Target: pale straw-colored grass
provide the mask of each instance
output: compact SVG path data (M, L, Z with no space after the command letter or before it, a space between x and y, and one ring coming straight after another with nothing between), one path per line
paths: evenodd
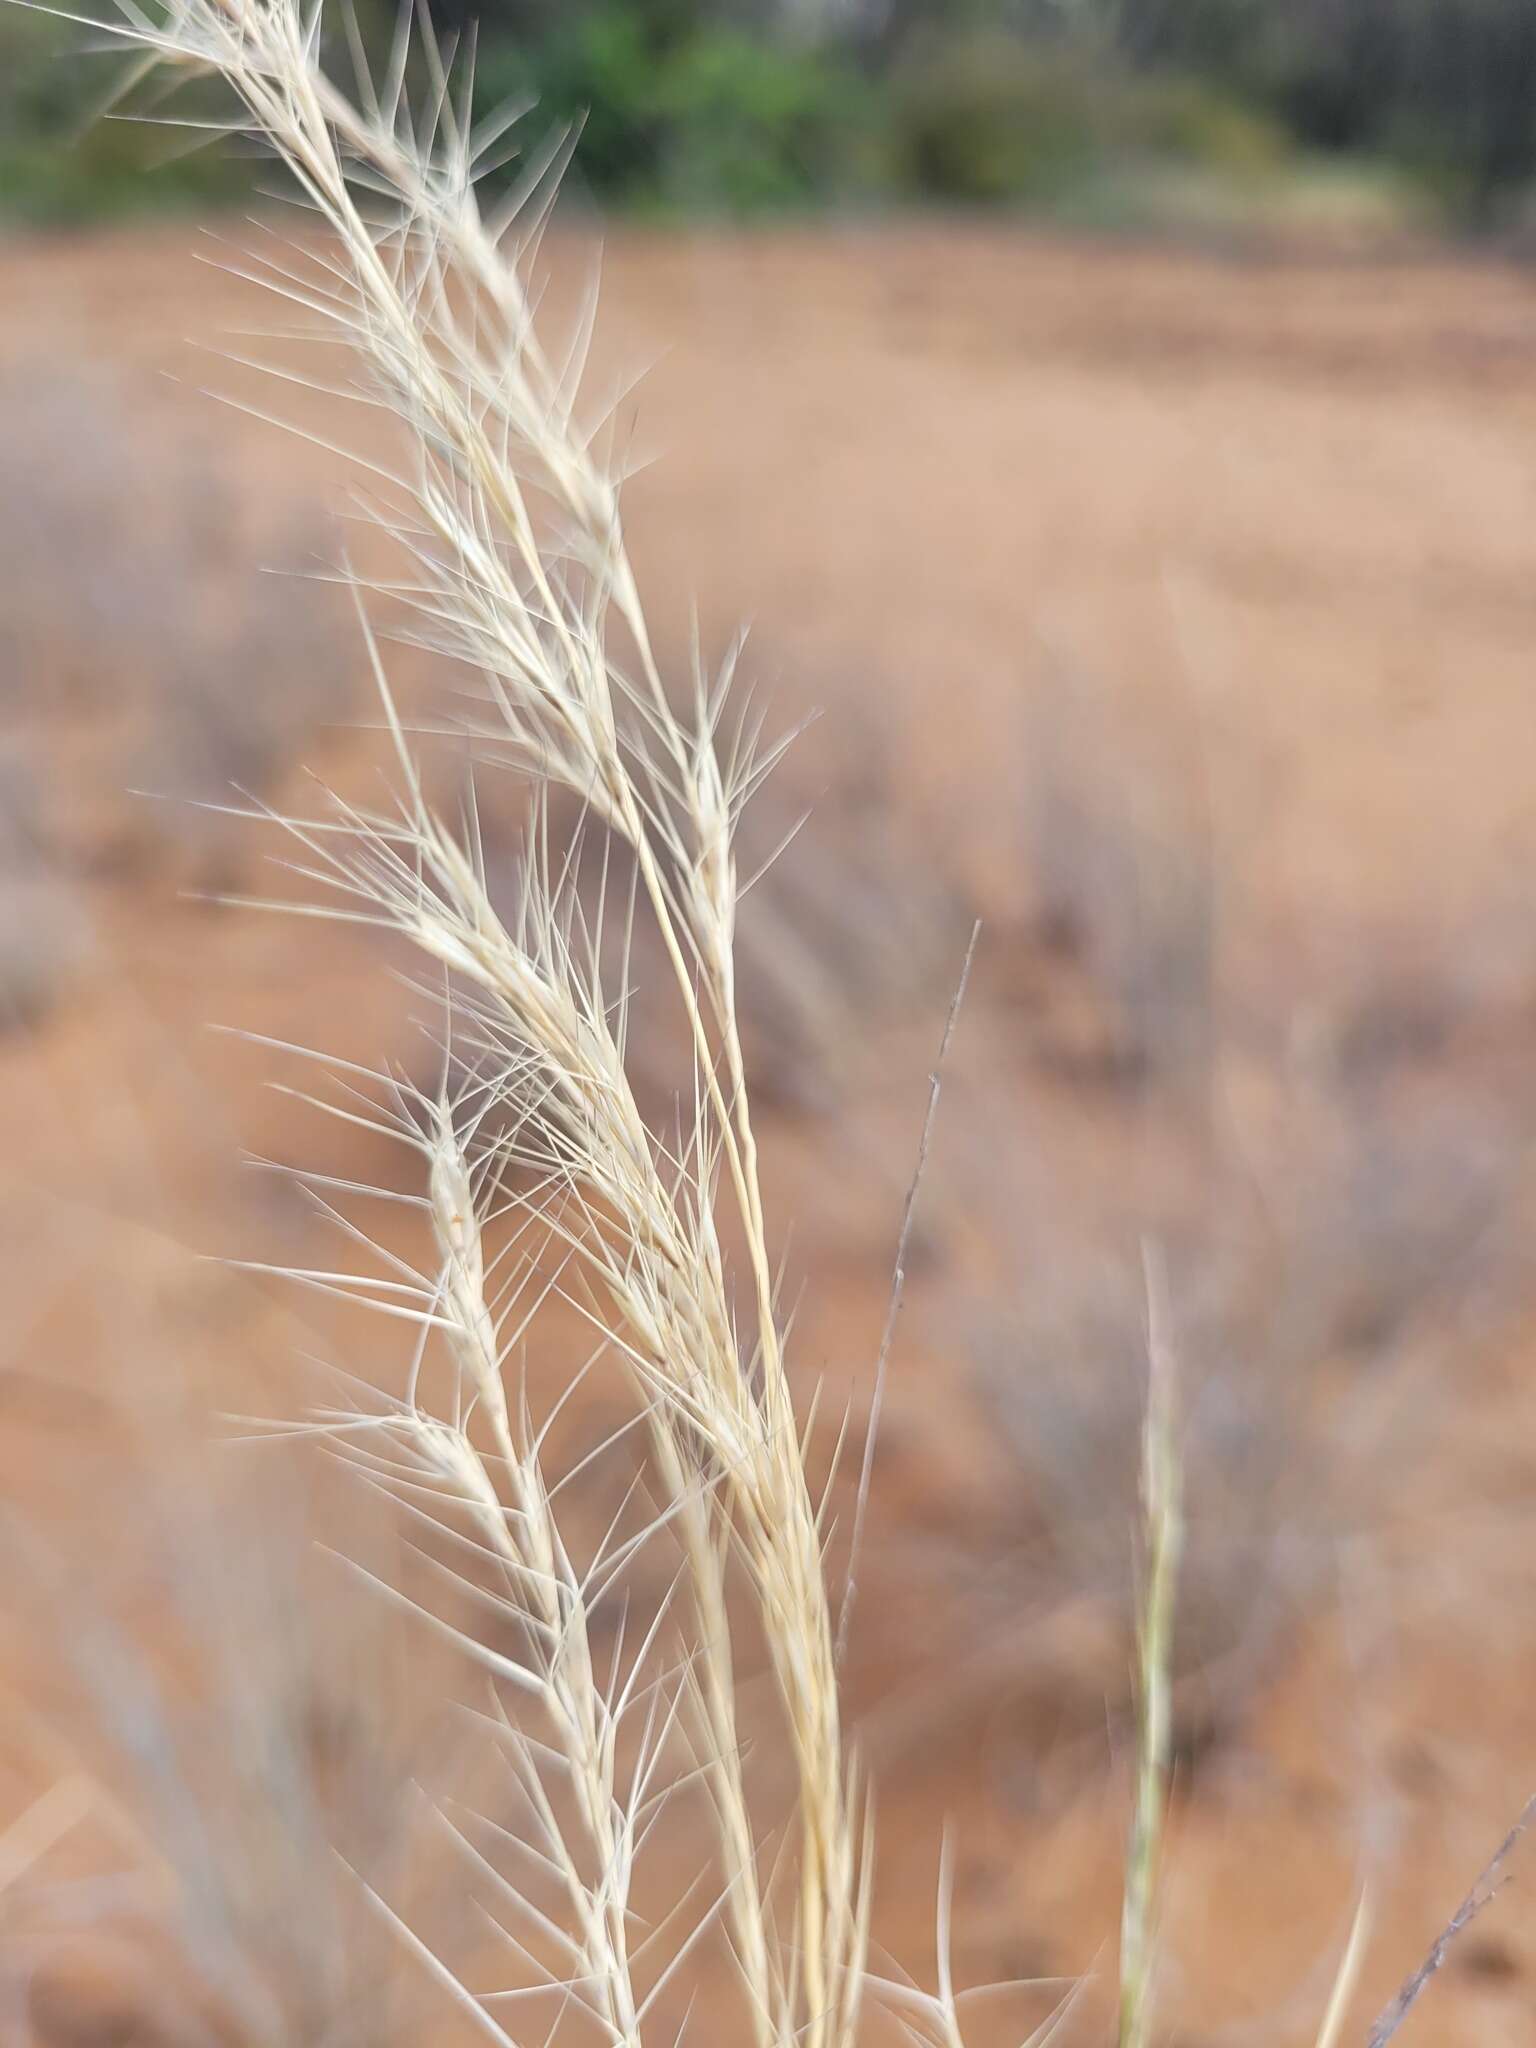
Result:
M430 106L414 123L404 96L405 38L381 91L366 76L354 106L320 70L320 16L279 0L197 0L154 16L127 9L117 30L159 66L221 76L331 233L323 253L266 281L350 345L354 388L390 410L409 448L374 509L410 567L382 593L411 610L420 637L483 680L479 744L571 792L633 859L641 912L655 922L693 1049L693 1110L675 1141L646 1128L625 1070L625 994L601 975L606 908L589 924L540 819L511 920L489 898L473 830L454 830L433 810L375 649L375 671L399 761L398 809L288 821L339 916L396 930L456 981L455 1007L501 1132L479 1163L462 1151L446 1098L420 1120L437 1270L378 1282L309 1273L319 1285L351 1287L448 1347L460 1395L438 1414L410 1402L380 1420L393 1476L402 1464L471 1510L500 1559L532 1653L526 1664L481 1652L511 1694L532 1693L577 1813L560 1811L508 1708L506 1730L569 1906L569 1995L619 2041L638 2041L645 2006L628 1957L628 1886L637 1833L674 1717L689 1715L723 1855L725 1918L756 2038L821 2047L853 2038L863 1986L868 1894L862 1793L841 1725L832 1616L784 1352L735 1001L736 821L767 762L744 740L718 748L724 689L698 678L681 713L662 677L623 534L617 477L599 461L580 399L584 332L557 363L534 332L528 273L553 187L539 162L494 219L481 218L474 175L504 132L470 128L466 93L421 37ZM615 1693L600 1683L586 1629L587 1584L567 1557L538 1463L538 1437L516 1423L502 1380L525 1325L515 1290L488 1284L481 1229L511 1206L538 1217L570 1255L564 1288L600 1322L642 1391L662 1517L679 1529L696 1627L686 1675L666 1694L635 1684L642 1657ZM759 1609L797 1779L792 1895L782 1928L759 1873L735 1724L725 1573L733 1558ZM649 1717L640 1759L621 1788L617 1724L633 1709ZM721 1246L723 1204L743 1257L730 1275ZM494 1450L482 1455L463 1417L482 1417Z

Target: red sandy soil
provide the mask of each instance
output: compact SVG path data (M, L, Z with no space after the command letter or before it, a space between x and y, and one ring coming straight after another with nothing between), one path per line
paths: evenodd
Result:
M1432 1938L1536 1781L1529 1511L1536 1460L1536 1322L1518 1251L1533 1190L1522 1141L1536 1097L1536 819L1530 668L1536 634L1536 279L1463 261L1255 264L926 224L885 230L612 237L605 253L603 365L657 365L622 417L637 453L664 458L633 483L631 525L674 654L696 595L708 645L751 616L750 666L791 714L821 704L790 784L827 798L801 872L817 890L878 816L898 850L878 912L918 964L840 999L828 1085L844 1097L774 1113L769 1168L807 1294L795 1355L836 1394L866 1386L929 1061L973 909L987 918L976 996L961 1026L927 1239L897 1353L849 1689L876 1758L883 1854L878 1934L920 1974L931 1969L936 1842L947 1820L957 1847L956 1974L966 1981L1111 1970L1126 1801L1125 1639L1113 1598L1020 1549L1041 1515L978 1394L970 1331L1003 1303L1050 1296L1064 1218L1133 1244L1144 1204L1213 1216L1207 1149L1118 1071L1096 961L1075 954L1042 875L1126 833L1133 881L1172 841L1217 875L1220 1123L1267 1162L1293 1122L1329 1123L1295 1077L1318 1033L1387 1016L1383 1121L1472 1118L1511 1151L1498 1209L1507 1255L1473 1307L1434 1300L1385 1348L1308 1360L1299 1463L1343 1436L1364 1382L1372 1427L1293 1508L1326 1553L1304 1603L1184 1768L1164 1918L1170 2040L1310 2042L1364 1871L1375 1928L1346 2040L1355 2040ZM285 1296L198 1259L206 1250L294 1256L300 1223L280 1184L238 1172L240 1146L366 1176L400 1167L262 1090L271 1057L202 1027L221 1021L371 1059L403 1051L402 999L368 943L186 901L174 865L124 851L114 758L65 707L19 726L86 897L97 944L89 970L36 1030L0 1043L5 1277L15 1333L0 1376L0 1468L21 1507L111 1546L135 1514L116 1414L129 1389L178 1378L193 1408L266 1413L292 1396L302 1331ZM194 259L189 228L17 243L0 250L0 364L107 362L154 446L183 450L215 437L250 501L334 486L331 458L200 398L195 385L255 388L199 351L252 316L247 291ZM1536 1927L1517 1883L1462 1941L1404 2037L1456 2048L1536 2041ZM1107 1472L1074 1513L1130 1541L1131 1495ZM331 773L355 774L367 743L328 732L303 747ZM1288 1570L1280 1540L1238 1570L1240 1601ZM1060 843L1041 840L1040 776L1072 792ZM1257 1328L1288 1306L1285 1271L1256 1286ZM941 900L916 917L910 896L938 868ZM300 394L298 415L335 431L336 410ZM576 234L556 246L557 271L591 258ZM19 1811L36 1748L3 1785Z

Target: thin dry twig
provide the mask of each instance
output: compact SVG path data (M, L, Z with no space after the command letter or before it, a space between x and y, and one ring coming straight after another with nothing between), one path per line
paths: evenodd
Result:
M1383 2048L1398 2033L1410 2011L1445 1961L1454 1942L1502 1889L1504 1864L1536 1815L1536 1795L1532 1796L1426 1955L1376 2021L1368 2037L1367 2048Z
M907 1254L915 1212L927 1165L946 1062L967 988L981 930L979 918L973 925L930 1078L929 1093L912 1176L905 1200L897 1243L891 1291L877 1355L854 1513L845 1586L837 1627L837 1657L840 1664L845 1653L857 1591L856 1567L871 1485L891 1349L904 1298Z
M1315 2048L1336 2048L1342 2033L1348 2006L1356 1988L1370 1934L1371 1906L1369 1892L1362 1890L1315 2042Z

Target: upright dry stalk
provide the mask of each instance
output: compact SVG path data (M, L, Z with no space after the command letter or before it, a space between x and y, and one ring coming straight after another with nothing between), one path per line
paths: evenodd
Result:
M1151 2028L1158 1875L1167 1805L1171 1744L1171 1674L1176 1587L1182 1532L1181 1483L1175 1421L1175 1364L1168 1333L1166 1291L1160 1258L1149 1246L1145 1260L1147 1302L1149 1382L1142 1441L1141 1487L1144 1554L1137 1624L1136 1706L1137 1710L1136 1779L1124 1885L1120 1954L1119 2048L1146 2048Z
M535 849L510 923L489 896L474 839L447 828L432 809L375 655L402 780L399 811L380 817L340 806L325 824L287 821L313 858L309 872L341 892L332 914L396 930L455 978L489 1091L511 1126L496 1167L536 1175L552 1228L585 1276L583 1298L620 1348L647 1401L657 1472L681 1537L701 1640L686 1687L728 1879L726 1910L758 2040L837 2048L853 2038L864 1974L867 1857L839 1709L832 1622L774 1298L773 1268L735 1000L736 821L771 758L717 747L724 691L699 685L682 711L663 678L622 532L617 477L597 458L597 424L580 416L585 324L558 362L535 334L528 276L551 193L540 164L494 218L481 216L475 176L509 123L471 124L467 73L451 78L425 35L426 112L409 112L403 36L382 92L359 63L360 99L351 103L321 68L321 10L290 0L172 0L160 11L123 0L115 31L153 61L223 78L242 106L241 122L273 147L332 238L306 267L263 266L262 279L351 345L363 395L395 415L411 454L373 511L409 568L372 588L409 609L419 638L481 678L485 711L469 725L482 748L572 792L630 854L693 1046L695 1112L675 1149L645 1127L625 1072L623 1006L603 994L599 929L588 930L569 879ZM418 1311L452 1351L495 1443L500 1482L479 1506L521 1588L528 1633L544 1646L540 1685L574 1763L586 1836L625 1873L625 1844L614 1831L611 1743L583 1640L580 1585L561 1553L533 1457L510 1423L494 1312L482 1296L468 1162L454 1163L445 1126L434 1137L432 1216L443 1259L442 1298ZM793 1923L781 1944L757 1873L736 1732L724 1572L736 1555L760 1612L796 1770L798 1845ZM573 1904L605 2023L627 2040L638 2010L624 1987L623 1908L610 1896ZM749 1304L742 1336L720 1246L717 1203L735 1211ZM475 1455L468 1434L450 1429L452 1460ZM467 1503L481 1487L466 1464L457 1476Z

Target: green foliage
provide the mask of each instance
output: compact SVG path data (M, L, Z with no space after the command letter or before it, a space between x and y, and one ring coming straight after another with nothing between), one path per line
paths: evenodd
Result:
M853 158L852 145L865 116L861 83L831 58L726 27L696 26L670 36L656 35L635 5L608 4L574 16L544 44L524 54L504 46L481 60L477 97L484 108L517 96L536 100L541 115L558 123L581 123L580 176L600 196L634 204L743 212L802 204L838 184Z
M895 156L909 188L957 201L1053 204L1118 170L1136 164L1196 167L1238 181L1266 176L1284 164L1289 142L1280 124L1206 83L1190 78L1131 72L1089 45L1061 40L1040 43L986 31L930 50L916 49L897 79L894 97Z
M1330 152L1373 153L1405 165L1469 217L1496 211L1500 198L1536 175L1536 9L1529 0L1260 0L1118 0L1117 41L1138 62L1192 69L1272 112L1307 146Z
M656 102L657 58L638 9L611 5L574 15L531 49L509 43L482 49L477 72L477 106L481 113L513 100L536 103L540 115L560 124L581 123L580 176L603 195L632 191L651 174L659 144L660 116Z
M895 83L894 157L910 188L953 200L986 201L1051 198L1089 170L1100 149L1104 113L1095 79L1066 52L1034 50L1009 38L984 33L936 50L918 50Z
M81 56L78 31L45 16L9 8L0 13L0 216L36 223L61 224L119 215L146 208L203 203L230 194L240 183L227 159L208 151L172 156L165 131L136 122L97 119L120 72L121 60Z
M1282 168L1293 151L1293 139L1279 120L1208 81L1189 76L1142 77L1129 84L1122 98L1123 138L1130 149L1172 163L1223 175L1238 183L1265 178Z
M1201 217L1267 208L1274 189L1328 158L1345 173L1383 164L1450 216L1495 218L1536 182L1536 0L1136 0L891 0L878 18L847 12L817 40L790 33L780 0L432 0L441 23L480 21L477 101L482 110L511 98L538 104L532 123L582 126L576 179L606 206L665 212L749 214L806 207L853 193L1042 209L1066 219L1179 212L1184 192L1198 192ZM241 169L219 150L185 155L150 126L91 123L116 61L80 56L80 31L12 7L0 15L0 216L62 221L241 193ZM391 37L397 0L356 0L366 42L381 52Z
M838 73L827 61L762 44L727 31L692 38L665 74L661 98L669 126L663 177L668 198L693 206L723 205L737 211L795 204L838 185L847 173L850 143L862 112L854 80Z

